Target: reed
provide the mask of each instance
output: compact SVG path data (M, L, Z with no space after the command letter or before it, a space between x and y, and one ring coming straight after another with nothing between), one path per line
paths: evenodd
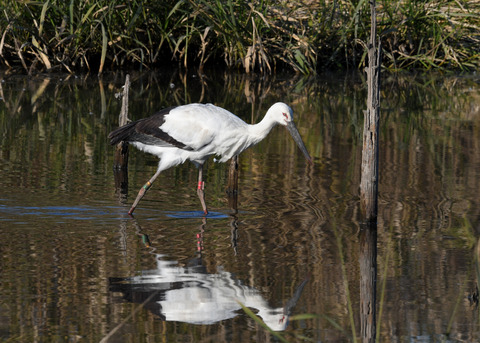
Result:
M292 70L304 74L311 74L324 69L363 68L370 23L367 0L309 1L286 1L258 0L250 2L235 0L169 0L156 2L145 0L28 1L4 0L0 5L0 63L9 68L22 68L28 73L47 70L86 70L99 73L107 69L156 67L178 65L185 67L221 66L247 72L272 73L280 69ZM459 1L437 0L422 2L411 0L395 1L385 0L378 5L378 31L384 46L384 67L393 70L418 68L423 69L474 69L480 67L480 0Z

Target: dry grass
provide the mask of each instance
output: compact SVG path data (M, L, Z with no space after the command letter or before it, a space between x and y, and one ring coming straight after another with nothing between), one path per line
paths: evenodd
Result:
M360 68L364 66L365 48L370 28L368 4L367 0L351 1L256 1L248 3L236 0L189 0L152 2L144 0L121 1L113 0L62 1L58 0L38 1L4 0L0 6L0 61L6 67L23 69L28 73L46 70L64 70L71 72L80 69L100 73L107 68L151 68L175 64L185 67L202 67L212 64L239 69L247 72L272 73L280 68L310 74L322 69ZM384 67L391 69L474 69L480 67L480 1L474 0L461 2L444 0L422 2L407 0L399 2L386 0L378 3L378 30L384 46Z

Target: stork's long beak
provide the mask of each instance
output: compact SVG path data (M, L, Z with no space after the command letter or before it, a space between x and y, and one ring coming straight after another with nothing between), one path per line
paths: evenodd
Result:
M286 127L292 136L294 140L302 152L305 156L307 160L310 164L313 164L313 161L308 152L300 135L293 121L289 121Z

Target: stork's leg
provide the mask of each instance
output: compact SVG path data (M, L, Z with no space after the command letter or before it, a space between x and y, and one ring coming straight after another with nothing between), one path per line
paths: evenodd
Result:
M148 190L152 185L155 180L160 174L161 170L159 168L156 173L153 176L139 191L137 197L134 202L128 213L130 215L132 215L135 209L139 202L143 197Z
M198 182L197 193L203 208L204 214L207 215L208 213L205 201L205 197L204 190L205 184L203 181L203 164L201 165L199 165L199 173Z

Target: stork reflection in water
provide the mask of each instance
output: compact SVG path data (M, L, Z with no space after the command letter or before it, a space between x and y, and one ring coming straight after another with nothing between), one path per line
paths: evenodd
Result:
M156 269L142 271L136 276L124 278L109 278L110 292L120 292L127 301L140 304L163 320L182 322L193 324L212 324L236 317L241 309L241 304L249 308L257 309L257 313L272 330L279 331L285 330L288 324L288 319L297 303L309 278L307 277L301 282L283 307L274 307L270 306L259 290L252 286L246 285L233 274L218 266L216 273L209 273L203 262L202 254L203 248L203 232L205 231L206 219L204 218L197 237L197 243L195 257L189 260L185 268L176 261L168 260L165 255L156 253Z

